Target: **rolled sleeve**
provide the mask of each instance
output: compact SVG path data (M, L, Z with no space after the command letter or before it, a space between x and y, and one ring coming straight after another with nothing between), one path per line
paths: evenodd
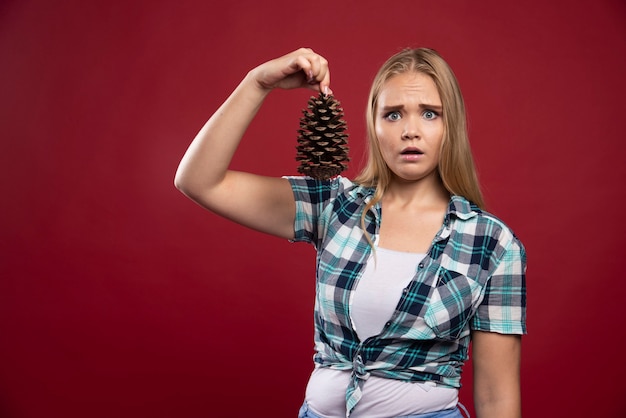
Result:
M475 314L471 324L471 329L475 330L495 332L505 334L526 334L526 253L522 243L514 236L500 259L498 264L486 286L485 295Z
M318 180L310 177L296 176L286 176L285 178L289 181L293 192L296 205L296 212L294 225L295 237L294 242L305 242L310 243L318 247L325 234L325 230L327 223L325 216L325 210L330 202L334 199L341 188L342 179L340 176L329 180Z

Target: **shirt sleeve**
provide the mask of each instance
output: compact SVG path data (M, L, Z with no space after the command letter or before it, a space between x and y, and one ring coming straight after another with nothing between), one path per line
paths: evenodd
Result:
M524 246L513 234L498 264L486 286L485 295L472 320L471 329L475 330L495 332L503 334L526 334L526 254Z
M329 180L319 180L308 177L294 176L284 177L289 181L293 191L296 205L296 210L294 227L295 235L294 242L305 242L313 244L317 247L324 234L325 223L324 220L324 212L331 199L336 196L341 179L340 177Z

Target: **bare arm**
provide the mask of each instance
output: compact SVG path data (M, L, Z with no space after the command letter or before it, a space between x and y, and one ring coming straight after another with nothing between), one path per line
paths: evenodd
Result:
M476 413L478 418L521 418L520 373L521 337L516 335L505 335L488 332L474 331L472 336L473 346L472 350L474 382L474 400Z
M295 201L289 184L285 179L268 177L229 170L229 165L242 137L268 94L275 88L289 89L307 87L317 91L327 91L330 81L327 60L309 49L301 49L263 64L250 71L230 96L205 124L194 139L180 162L175 178L175 186L188 197L205 208L245 226L284 238L294 238Z

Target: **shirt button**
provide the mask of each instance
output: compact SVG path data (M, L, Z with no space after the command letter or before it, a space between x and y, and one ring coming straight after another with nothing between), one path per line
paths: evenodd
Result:
M391 324L391 322L387 322L385 325L385 327L389 327Z
M401 291L405 294L409 291L407 290L409 289L405 288Z
M421 269L422 268L424 268L424 264L422 263L421 263L417 266Z

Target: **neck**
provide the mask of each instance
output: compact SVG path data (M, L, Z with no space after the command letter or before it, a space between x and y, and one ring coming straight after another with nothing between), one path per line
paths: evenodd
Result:
M430 176L418 181L405 181L394 177L385 191L383 198L385 202L396 204L406 207L413 207L417 208L424 207L434 207L447 206L450 198L450 193L446 190L438 176Z

